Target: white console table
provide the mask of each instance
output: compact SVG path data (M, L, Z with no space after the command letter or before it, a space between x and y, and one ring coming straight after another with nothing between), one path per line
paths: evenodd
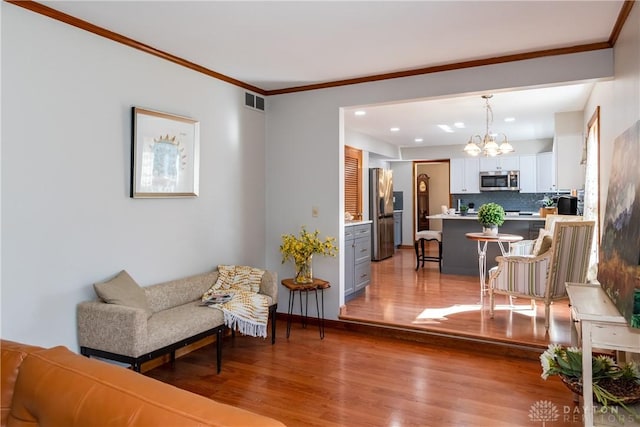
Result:
M582 347L583 383L584 426L589 427L594 426L594 413L592 393L592 354L593 348L615 350L636 353L640 353L640 329L631 329L614 304L599 285L588 284L566 283L567 290L570 300L572 321L577 323L572 330L572 344ZM615 425L608 422L601 423L596 418L596 426L606 426ZM635 422L626 422L624 426L635 426L640 425Z

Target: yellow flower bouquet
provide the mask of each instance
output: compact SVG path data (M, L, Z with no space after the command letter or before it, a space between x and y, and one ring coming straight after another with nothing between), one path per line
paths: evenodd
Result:
M319 254L325 256L336 256L338 251L333 237L326 237L323 242L318 236L320 232L317 230L312 233L308 232L303 225L298 236L291 234L282 235L282 242L280 249L283 264L289 259L293 260L296 267L296 275L294 281L297 283L310 283L313 281L312 268L312 258L313 254Z

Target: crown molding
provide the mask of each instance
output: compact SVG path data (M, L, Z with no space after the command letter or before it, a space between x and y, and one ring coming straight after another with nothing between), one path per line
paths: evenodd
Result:
M62 22L161 58L214 78L257 93L264 96L276 95L337 87L385 80L462 69L553 56L613 48L636 0L625 0L622 6L616 22L608 40L594 43L558 48L541 50L509 55L466 61L445 64L402 71L386 73L341 80L270 90L266 90L212 70L174 55L101 27L59 11L32 0L4 0L4 1Z
M185 67L214 78L260 94L265 96L266 92L262 89L231 77L217 72L156 48L83 20L67 14L32 0L4 0L7 2L34 12L51 18L97 35L158 57Z

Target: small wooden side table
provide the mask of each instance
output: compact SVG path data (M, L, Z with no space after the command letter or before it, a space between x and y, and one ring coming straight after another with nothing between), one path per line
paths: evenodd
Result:
M288 278L281 281L282 285L286 287L289 291L288 313L287 326L287 339L290 335L292 315L296 291L299 295L300 305L300 311L302 319L302 325L305 329L307 324L308 302L308 293L312 290L315 294L317 316L320 338L324 339L324 290L330 287L330 283L324 280L318 278L314 278L312 283L302 284L295 283L293 278ZM303 312L302 295L303 291L305 294L305 307ZM318 290L320 290L321 298L321 307L318 302Z

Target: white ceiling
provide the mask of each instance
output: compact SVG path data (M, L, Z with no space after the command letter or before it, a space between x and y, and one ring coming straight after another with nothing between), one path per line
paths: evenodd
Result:
M365 134L401 147L433 146L465 144L473 134L485 135L487 117L485 100L479 95L411 102L399 104L353 108L345 110L345 128ZM593 86L591 82L571 85L494 93L489 102L493 113L493 121L490 127L491 133L504 133L510 142L549 139L554 136L554 113L559 112L582 111ZM445 132L437 125L447 125L453 132ZM366 116L356 116L355 111L366 111ZM455 128L456 121L464 124L464 128ZM399 127L400 131L394 132L390 131L390 127ZM504 118L512 118L516 121L504 122ZM415 138L422 138L423 142L415 142Z
M480 0L476 1L127 1L45 1L48 6L212 70L265 90L273 90L527 52L608 41L623 3L621 0L591 1L498 1ZM431 145L462 144L472 134L484 131L484 100L477 96L368 108L368 114L357 120L347 117L348 126L400 146L414 146L413 138L421 136ZM507 133L512 141L552 137L553 112L582 110L592 85L576 86L504 93L495 93L491 103L494 113L494 131ZM446 134L433 126L462 120L468 127L463 133ZM515 123L506 124L501 120L506 116L516 117ZM390 135L389 126L399 126L401 131Z

